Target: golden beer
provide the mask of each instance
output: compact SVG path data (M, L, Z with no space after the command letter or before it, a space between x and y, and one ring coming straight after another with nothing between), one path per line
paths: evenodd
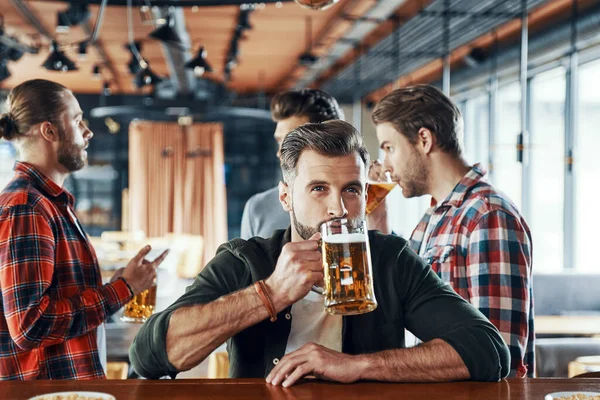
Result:
M123 314L120 320L127 322L143 323L152 315L156 305L156 296L157 286L153 285L150 289L144 291L134 297L130 302L125 305Z
M374 310L377 306L373 288L370 251L368 241L366 223L362 220L340 220L327 222L322 228L322 251L324 271L324 302L326 311L331 314L337 314L350 315L366 313Z
M367 195L366 214L369 214L379 206L388 194L397 184L393 182L368 182L367 191Z

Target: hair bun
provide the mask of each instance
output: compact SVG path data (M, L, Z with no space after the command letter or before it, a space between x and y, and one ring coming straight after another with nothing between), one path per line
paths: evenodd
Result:
M10 140L14 138L16 131L16 127L14 121L12 117L9 113L7 113L0 116L0 138L3 138L7 140Z

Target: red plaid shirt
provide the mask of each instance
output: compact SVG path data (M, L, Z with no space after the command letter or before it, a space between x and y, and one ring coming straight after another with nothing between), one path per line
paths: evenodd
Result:
M532 243L529 228L513 203L503 194L492 187L484 178L486 171L477 163L463 178L449 195L440 205L432 204L411 235L410 247L432 266L433 270L459 294L480 310L498 329L508 345L511 355L511 376L534 376L534 320L532 292Z
M73 197L30 165L23 163L15 163L16 176L0 194L0 379L92 379L105 377L98 352L96 331L99 325L132 298L132 291L122 278L103 286L96 256L91 244L79 229L73 211Z

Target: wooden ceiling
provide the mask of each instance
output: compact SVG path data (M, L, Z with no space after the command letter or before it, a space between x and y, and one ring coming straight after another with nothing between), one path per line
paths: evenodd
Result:
M255 92L263 88L269 93L291 87L299 75L298 58L306 49L306 19L311 16L313 36L320 42L314 52L321 55L349 26L348 21L340 17L350 9L356 17L366 10L365 3L371 3L375 0L360 1L340 0L338 4L324 11L315 11L303 8L292 2L278 4L270 3L258 8L250 14L250 22L254 29L245 32L240 44L240 63L233 70L229 88L239 93ZM21 60L7 64L12 76L0 84L0 88L10 88L28 79L37 78L49 79L62 83L78 93L99 93L105 80L110 82L113 93L140 93L133 84L127 65L131 57L130 52L123 46L128 42L127 9L122 6L109 5L106 9L98 44L107 56L105 60L93 46L89 46L86 60L78 59L76 46L67 46L65 52L78 66L80 70L66 73L47 71L41 66L48 55L50 40L42 36L37 39L43 45L38 55L26 54ZM217 6L213 7L184 8L185 22L192 43L191 54L195 55L200 45L204 45L208 53L208 60L216 71L205 76L216 81L223 81L223 69L240 10L239 6ZM50 34L55 35L61 45L79 42L87 37L82 27L72 27L68 33L55 33L57 13L67 9L68 3L59 1L24 1ZM134 39L142 42L142 55L157 74L165 76L170 75L161 43L147 36L155 28L149 23L144 24L138 8L133 9ZM31 44L38 33L23 16L12 0L0 0L0 11L4 17L5 31L10 35L16 35L22 43ZM95 64L103 64L102 79L94 80L91 75ZM90 5L91 17L88 23L92 29L99 9L98 5Z

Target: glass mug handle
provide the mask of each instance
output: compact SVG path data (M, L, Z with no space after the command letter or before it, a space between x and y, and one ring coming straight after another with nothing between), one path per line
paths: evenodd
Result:
M317 285L312 285L311 291L312 291L320 295L324 295L325 293L325 289ZM318 248L321 253L322 251L322 240L321 238L318 242ZM324 266L323 264L323 268L324 270Z

